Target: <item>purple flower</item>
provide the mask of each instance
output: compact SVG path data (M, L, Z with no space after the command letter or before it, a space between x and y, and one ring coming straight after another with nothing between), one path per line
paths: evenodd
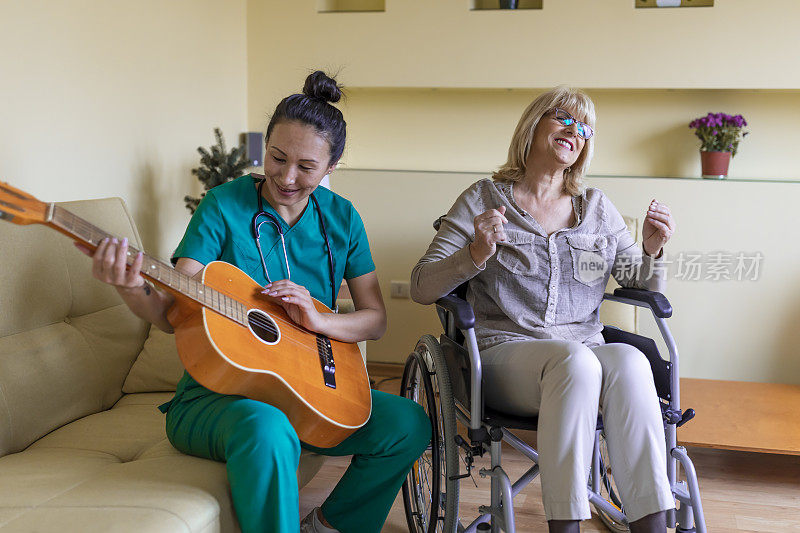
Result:
M748 124L741 115L731 115L724 113L709 113L706 116L694 119L689 124L689 128L700 129L713 129L711 135L722 135L718 128L742 128Z

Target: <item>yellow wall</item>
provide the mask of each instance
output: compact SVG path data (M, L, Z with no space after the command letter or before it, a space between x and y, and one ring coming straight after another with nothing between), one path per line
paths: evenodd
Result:
M199 185L189 170L198 164L197 146L213 144L213 127L220 126L231 142L246 128L246 42L244 1L185 0L165 2L150 0L128 4L98 0L34 0L22 2L2 0L0 8L0 177L48 202L111 196L122 196L132 210L148 251L168 257L184 230L189 217L182 200L187 193L197 194Z

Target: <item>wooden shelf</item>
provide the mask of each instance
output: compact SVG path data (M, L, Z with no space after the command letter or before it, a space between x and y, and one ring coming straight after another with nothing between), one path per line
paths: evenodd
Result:
M764 178L745 178L705 179L700 177L660 176L628 175L594 175L590 174L584 178L589 181L596 179L637 179L670 180L717 183L719 182L748 183L779 183L800 184L800 179ZM343 170L366 172L387 172L420 173L452 174L463 175L473 175L478 179L491 176L492 172L490 171L481 172L473 170L462 170L409 169L387 168L370 168L350 167L344 166L339 167Z
M508 11L531 10L541 10L543 7L543 0L518 0L517 7L514 9L501 8L501 4L500 0L471 0L470 10L475 11Z
M655 179L678 180L685 180L709 182L723 182L746 183L800 183L800 180L796 179L764 178L736 178L714 179L708 179L696 176L692 177L662 176L641 176L619 175L587 175L586 178L590 180L595 178L598 179L611 179L615 178L630 179Z
M634 4L636 8L647 8L670 7L678 7L682 8L687 7L714 7L714 0L634 0Z
M797 415L800 411L800 385L681 378L681 409L694 408L697 414L694 419L678 429L678 440L682 445L734 450L793 455L800 455L800 420Z
M317 0L317 13L341 13L372 12L385 12L385 0Z

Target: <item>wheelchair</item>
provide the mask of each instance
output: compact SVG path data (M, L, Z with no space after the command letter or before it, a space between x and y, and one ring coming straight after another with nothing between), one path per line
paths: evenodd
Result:
M407 359L401 383L401 394L419 403L429 415L433 431L431 445L411 469L403 486L402 494L409 531L415 533L491 531L513 533L515 529L513 498L539 474L538 452L515 434L514 430L537 430L537 417L518 417L496 411L483 404L481 363L474 330L475 319L472 308L465 300L466 284L436 302L437 312L445 332L438 340L433 335L424 335ZM605 294L603 299L650 309L669 351L669 362L661 358L655 340L609 326L604 327L602 334L607 343L618 342L633 345L645 354L651 366L664 420L667 451L667 474L677 507L667 511L667 526L679 532L706 533L706 528L695 469L684 447L677 445L676 429L694 417L694 410L681 411L677 348L666 322L672 313L671 305L662 293L636 289L620 288ZM602 521L611 531L629 531L628 522L617 490L609 461L602 419L599 414L587 492L587 497ZM459 480L470 476L475 456L482 456L488 449L491 468L479 470L480 477L491 477L491 504L478 507L479 516L466 526L459 519ZM503 440L532 461L533 465L513 484L501 465L501 444ZM457 431L457 420L467 428L467 440ZM685 481L679 479L678 466L683 470Z

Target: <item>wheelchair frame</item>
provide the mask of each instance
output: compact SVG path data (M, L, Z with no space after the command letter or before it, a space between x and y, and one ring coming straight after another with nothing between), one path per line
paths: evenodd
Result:
M475 318L471 305L454 293L436 301L437 309L445 331L442 341L456 344L462 334L468 358L469 382L468 406L454 398L456 418L467 427L470 443L456 436L456 455L459 448L464 449L469 457L466 475L461 475L460 465L452 480L468 476L473 453L480 455L488 448L492 467L478 471L482 477L491 476L491 505L479 507L480 515L467 526L463 526L456 515L452 521L458 532L489 531L496 533L502 530L510 533L515 531L513 498L539 474L538 452L519 438L508 428L487 417L483 406L481 361L474 329ZM643 349L653 369L664 417L667 454L667 475L674 496L681 505L667 511L667 526L681 532L706 533L706 527L695 468L684 447L677 445L677 428L695 416L692 408L683 413L680 408L679 358L676 344L666 322L672 312L670 304L662 294L644 290L620 288L612 294L605 293L603 299L646 308L651 311L669 351L669 361L665 362L658 353L653 340L607 326L602 333L614 337L613 342L626 342L641 348L641 338L652 345ZM587 497L610 528L609 519L622 528L627 526L628 520L620 509L601 495L601 480L610 494L614 494L601 458L602 420L598 418ZM504 440L535 464L513 483L501 466L501 444ZM418 461L404 484L403 494L410 531L419 531L412 523L412 490L418 490L412 484L421 482ZM424 366L430 376L436 373L431 368L432 362L418 353L419 345L406 364L401 394L405 393L409 371L413 365ZM446 518L437 514L422 529L428 532L439 531L439 521L446 523ZM442 365L447 372L449 393L453 374L449 361ZM678 464L684 471L686 482L678 480ZM440 432L438 424L432 417L433 432ZM436 479L437 496L442 493L438 489L440 481ZM435 450L436 461L443 450Z

